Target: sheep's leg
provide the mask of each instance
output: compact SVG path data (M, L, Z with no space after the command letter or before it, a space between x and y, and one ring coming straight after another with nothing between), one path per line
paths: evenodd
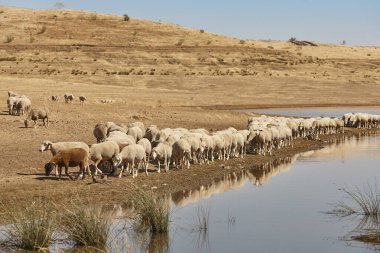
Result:
M146 175L148 176L148 161L147 163L146 159L143 160L143 165L145 168Z
M167 157L165 157L164 162L165 167L165 171L168 172L169 168L168 170L170 160L168 161Z
M161 172L160 167L160 160L158 158L158 173L160 173Z
M120 173L118 177L121 178L124 170L124 164L122 164L121 167L121 169Z
M68 168L67 164L63 165L65 166L65 174L72 180L74 180L72 176L68 173Z
M131 163L132 175L133 178L135 178L135 163L134 158Z

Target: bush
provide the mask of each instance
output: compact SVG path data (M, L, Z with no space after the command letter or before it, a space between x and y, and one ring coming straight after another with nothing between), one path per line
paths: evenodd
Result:
M110 231L111 221L111 217L109 216L99 207L81 205L75 205L74 203L74 207L66 211L62 218L62 231L68 235L70 239L74 241L76 245L93 247L101 249L105 249L107 241Z
M5 43L9 43L13 41L14 39L15 38L11 35L7 35L5 38L4 44Z
M136 188L135 191L136 191L134 200L137 217L137 230L143 231L148 229L152 233L164 233L168 232L169 227L169 223L170 209L169 204L163 198L158 198L151 193L147 193L140 189Z
M47 29L45 25L44 25L39 29L41 30L37 31L38 36L39 34L43 34L46 30Z
M130 17L126 14L123 15L123 20L125 21L129 21L130 19Z
M25 250L31 250L31 251L47 249L50 243L53 238L55 225L54 220L53 211L51 203L41 200L31 202L27 205L18 207L18 211L12 213L11 221L12 225L6 227L4 233L5 242Z
M205 32L203 28L202 30L201 28L200 33L204 33Z
M241 44L245 44L246 41L244 40L240 40L239 43Z
M292 43L296 41L298 40L294 37L292 37L287 41Z

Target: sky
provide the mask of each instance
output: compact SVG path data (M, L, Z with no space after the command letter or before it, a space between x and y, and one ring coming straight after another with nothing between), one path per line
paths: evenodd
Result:
M242 39L256 39L287 40L292 37L302 40L306 40L333 43L340 43L344 40L350 45L361 45L380 46L380 0L190 0L186 1L174 0L104 0L100 1L90 0L64 0L60 1L42 0L0 0L0 5L45 9L53 8L57 2L63 3L65 9L77 9L122 15L126 13L131 17L142 18L152 20L159 20L230 36Z

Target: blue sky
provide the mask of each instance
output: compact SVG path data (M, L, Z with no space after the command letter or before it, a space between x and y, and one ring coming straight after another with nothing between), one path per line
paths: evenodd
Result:
M193 0L189 1L169 0L137 0L133 1L123 0L92 1L88 0L65 0L61 1L41 0L0 0L0 5L16 6L34 8L52 8L56 2L62 2L66 8L71 9L93 10L99 12L122 14L126 13L130 16L154 20L160 20L231 36L243 39L262 39L285 40L293 37L304 40L339 43L343 40L352 45L375 45L380 46L380 0Z

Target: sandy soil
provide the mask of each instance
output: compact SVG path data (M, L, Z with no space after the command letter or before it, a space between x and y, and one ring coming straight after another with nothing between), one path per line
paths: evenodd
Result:
M6 205L26 201L39 196L49 196L60 202L68 201L74 195L91 195L96 201L115 203L128 200L127 186L133 183L147 188L157 186L159 192L172 192L198 186L227 171L227 167L237 169L310 149L319 148L326 143L298 140L294 149L281 150L272 157L249 156L243 160L239 159L226 162L218 162L209 166L192 166L191 169L158 174L153 172L148 177L141 175L133 181L130 177L121 178L110 178L106 184L92 184L90 179L74 182L65 180L58 182L53 177L47 178L42 175L44 163L50 159L50 153L38 153L38 147L43 140L60 141L78 140L91 144L96 141L91 132L96 123L111 121L122 123L138 121L163 127L205 128L212 131L232 126L244 130L249 113L232 112L227 109L280 106L367 105L379 105L380 81L380 47L355 47L317 43L317 47L295 45L282 41L245 41L170 24L133 18L128 22L123 21L122 17L90 12L66 10L37 10L0 7L0 86L0 130L0 201ZM8 89L30 97L34 107L48 107L51 112L50 128L24 129L23 117L7 115L6 102ZM77 97L82 94L88 97L86 104L82 107L77 100L72 105L49 101L52 95L62 95L66 92L71 92ZM101 104L100 99L111 99L111 104ZM324 137L325 141L336 136ZM358 132L353 129L346 134Z

